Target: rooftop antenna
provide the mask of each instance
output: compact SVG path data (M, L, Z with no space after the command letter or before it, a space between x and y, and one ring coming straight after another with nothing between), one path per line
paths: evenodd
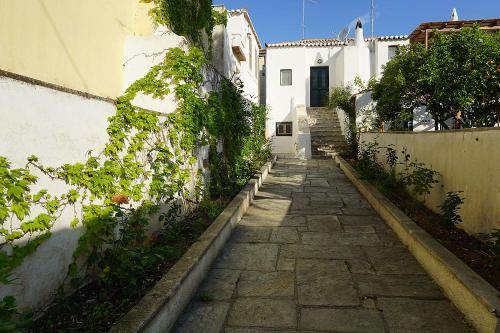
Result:
M301 0L303 1L302 6L303 4L302 8L302 39L305 39L305 4L306 0ZM315 0L307 0L307 1L311 3L315 4L319 3Z
M371 0L371 37L373 41L374 35L374 10L375 6L374 4L374 0Z

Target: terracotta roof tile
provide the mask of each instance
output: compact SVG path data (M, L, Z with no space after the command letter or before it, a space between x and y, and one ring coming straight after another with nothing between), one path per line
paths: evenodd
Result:
M317 38L315 39L308 39L300 40L266 44L266 48L276 48L299 47L319 47L342 46L346 46L355 39L349 38L344 41L334 38ZM401 40L405 40L409 37L405 35L401 35L399 36L382 36L373 38L376 40L382 41ZM366 41L370 41L372 39L367 37Z

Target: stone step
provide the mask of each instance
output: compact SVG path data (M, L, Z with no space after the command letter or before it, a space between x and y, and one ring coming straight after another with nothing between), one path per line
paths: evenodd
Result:
M335 120L330 120L326 121L313 121L309 123L310 125L310 127L340 127L340 122Z
M315 135L311 134L311 140L316 140L314 141L320 140L325 142L334 141L345 141L345 137L340 135Z
M333 117L334 118L338 118L338 115L335 113L310 113L309 112L308 117L313 118L329 118Z
M340 121L337 119L333 119L334 118L330 119L319 119L321 120L313 119L309 119L309 123L314 125L331 124L340 124Z
M315 134L322 135L343 135L341 129L336 129L328 128L322 129L314 128L310 128L310 132Z

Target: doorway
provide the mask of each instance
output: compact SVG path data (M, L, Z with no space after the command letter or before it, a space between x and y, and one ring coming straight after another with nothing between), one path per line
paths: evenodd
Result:
M310 107L323 107L327 105L328 94L329 90L329 67L310 67Z

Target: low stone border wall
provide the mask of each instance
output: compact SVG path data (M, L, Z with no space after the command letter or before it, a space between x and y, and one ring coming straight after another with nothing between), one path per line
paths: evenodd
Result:
M341 169L378 213L393 230L399 238L409 249L427 272L442 289L446 295L462 313L472 326L480 333L487 333L500 332L499 314L500 308L500 292L493 287L421 228L373 186L360 178L359 174L341 157L334 156Z
M151 332L168 332L172 327L181 313L191 300L210 267L229 238L235 225L242 217L252 202L254 197L277 159L273 158L272 162L268 162L247 184L208 228L199 239L183 256L127 314L113 326L109 332L114 333Z

